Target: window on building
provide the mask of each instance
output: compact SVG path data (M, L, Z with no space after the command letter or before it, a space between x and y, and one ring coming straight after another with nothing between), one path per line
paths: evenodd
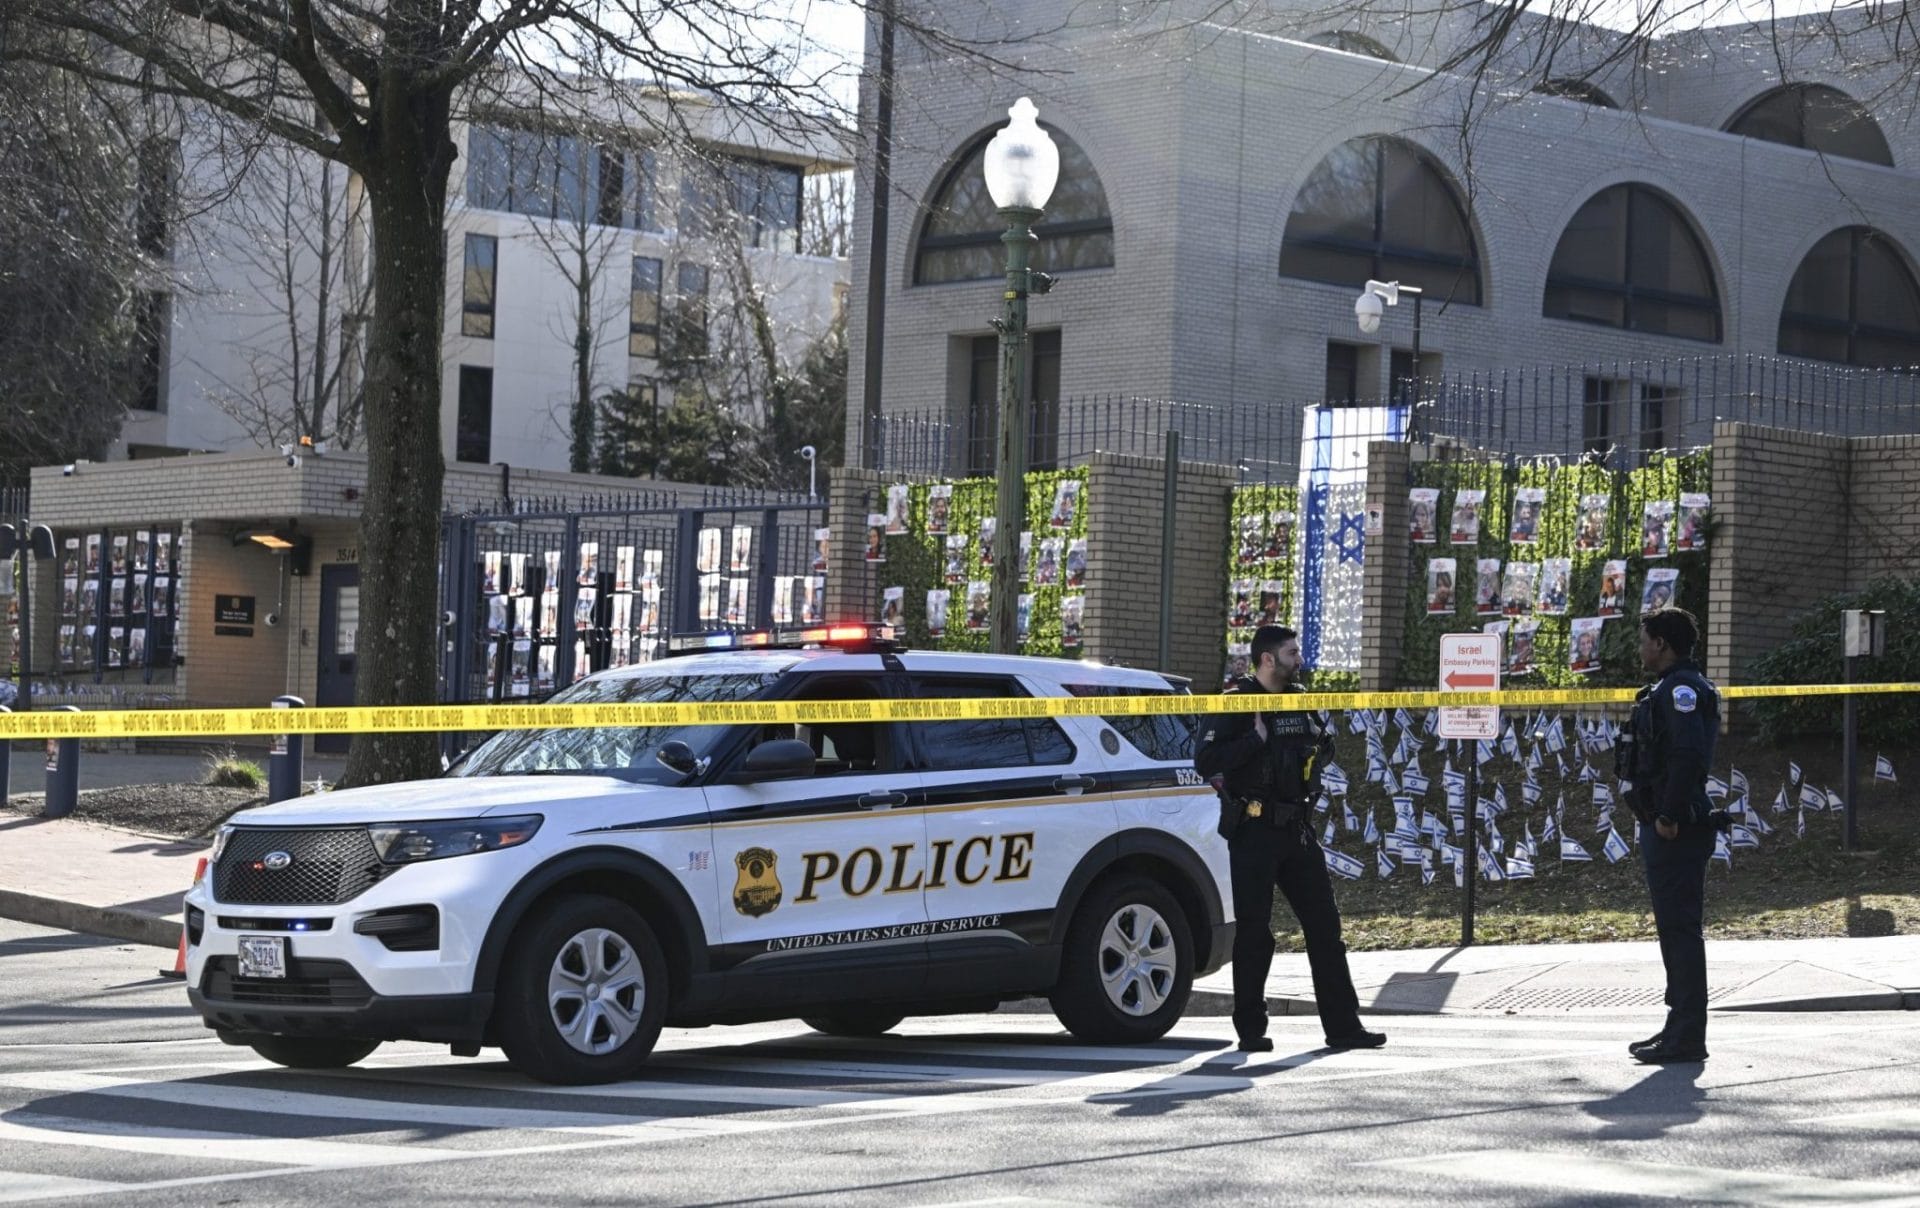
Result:
M465 237L465 252L462 285L462 332L464 336L491 339L494 333L497 259L497 239L493 236L469 233Z
M1885 368L1920 365L1920 284L1900 251L1884 234L1862 225L1836 230L1819 241L1801 262L1790 283L1779 323L1778 350L1783 354L1870 367Z
M170 312L170 295L160 291L142 291L137 295L135 306L133 387L130 405L135 410L157 412L164 410L165 390L166 339Z
M622 147L571 134L476 124L468 131L467 204L474 208L645 230L658 230L655 209L655 156L651 149Z
M632 260L629 349L630 357L653 358L659 356L659 340L662 300L663 266L661 260L636 255Z
M178 139L151 138L141 144L138 156L138 180L135 218L137 243L141 251L158 258L170 257L172 249L172 220L179 178L180 149Z
M1003 235L1006 228L986 189L982 171L984 151L992 132L980 136L947 172L929 200L926 219L916 245L914 284L929 284L990 279L1005 275ZM1035 231L1038 241L1033 250L1032 267L1051 273L1106 267L1114 265L1113 223L1102 184L1085 152L1070 138L1053 127L1046 127L1059 152L1060 172L1057 186Z
M1611 379L1588 376L1584 381L1582 420L1582 438L1584 451L1589 454L1605 456L1612 448L1614 428L1612 410L1616 383Z
M1399 139L1370 135L1341 145L1315 168L1303 185L1288 219L1280 261L1280 275L1344 286L1357 292L1366 279L1396 280L1425 289L1429 300L1480 305L1482 288L1477 249L1466 210L1439 164L1418 147Z
M998 457L998 419L1001 358L998 336L977 336L968 341L968 384L964 459L966 476L992 476ZM1029 402L1028 464L1030 469L1057 469L1059 456L1061 333L1060 329L1029 332Z
M671 345L668 351L670 359L688 361L704 358L708 350L709 294L709 271L706 265L683 261L677 265L675 302L671 325Z
M1668 402L1678 402L1678 391L1666 387L1642 383L1638 388L1639 447L1642 453L1669 448L1667 428Z
M1721 340L1721 318L1716 285L1705 248L1678 207L1645 185L1623 184L1600 191L1578 211L1559 240L1548 273L1543 306L1544 316L1710 342Z
M1398 57L1377 40L1356 32L1343 30L1317 32L1306 39L1309 43L1387 62L1399 62Z
M1589 81L1571 78L1549 78L1534 86L1533 92L1588 104L1607 109L1618 109L1619 105L1607 92Z
M802 172L797 166L735 159L724 166L729 202L740 226L742 239L749 246L797 253L801 208Z
M1324 392L1324 402L1336 405L1356 405L1359 398L1359 348L1355 345L1329 340L1326 346L1326 368Z
M626 156L617 149L603 146L596 149L598 164L596 211L595 221L600 225L618 227L627 225Z
M1786 84L1760 96L1743 108L1726 127L1730 133L1886 166L1894 166L1889 147L1876 121L1860 104L1834 88L1814 84Z
M493 373L491 367L459 366L457 423L456 430L456 459L461 462L486 463L491 461L491 436Z

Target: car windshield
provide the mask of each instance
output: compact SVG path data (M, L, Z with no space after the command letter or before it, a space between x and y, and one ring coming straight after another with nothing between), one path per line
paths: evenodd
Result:
M663 745L676 739L686 743L697 757L707 753L728 732L726 726L682 726L678 727L614 727L503 731L484 742L457 770L459 776L536 775L607 775L642 783L675 784L682 776L660 764L655 757ZM749 700L776 679L777 673L749 674L657 675L602 678L584 681L552 697L552 703L583 704L638 703L710 703Z

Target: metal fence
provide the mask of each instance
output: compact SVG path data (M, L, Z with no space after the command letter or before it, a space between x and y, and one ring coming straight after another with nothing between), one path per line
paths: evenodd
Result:
M450 630L442 663L442 698L457 702L539 699L595 670L651 660L669 633L764 626L778 619L800 620L813 595L815 530L825 525L824 503L801 496L715 488L690 499L685 493L633 492L568 499L527 499L443 518L441 595Z
M1452 374L1425 382L1410 413L1411 389L1384 403L1257 403L1226 406L1117 395L1080 397L1036 405L1029 444L1035 469L1083 462L1096 452L1159 455L1169 430L1180 432L1183 458L1238 466L1242 482L1294 481L1300 471L1303 433L1323 405L1354 413L1339 425L1343 437L1388 439L1444 440L1507 457L1596 458L1624 468L1639 464L1656 451L1693 449L1710 443L1715 421L1734 420L1801 431L1853 436L1920 432L1920 370L1867 370L1771 357L1720 356L1612 362ZM882 471L948 477L993 473L994 443L979 414L894 412L877 418L872 442Z

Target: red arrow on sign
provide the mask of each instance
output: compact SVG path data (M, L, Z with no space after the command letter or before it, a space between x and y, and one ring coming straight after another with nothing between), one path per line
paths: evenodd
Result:
M1449 671L1445 677L1444 682L1447 687L1455 690L1476 688L1491 689L1496 686L1496 676L1489 674L1466 674Z

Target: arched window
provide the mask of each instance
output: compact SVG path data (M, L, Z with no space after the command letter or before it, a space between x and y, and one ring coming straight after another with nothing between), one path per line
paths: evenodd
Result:
M1760 96L1741 110L1726 127L1729 133L1811 150L1830 155L1893 167L1889 146L1875 120L1854 100L1833 88L1815 84L1787 84Z
M982 168L984 151L993 131L981 136L945 175L932 197L916 249L914 283L923 284L989 279L1005 274L1004 247L1000 238L1006 228L986 188ZM1033 228L1037 238L1032 267L1051 273L1112 266L1114 262L1112 221L1103 187L1083 149L1059 130L1045 126L1059 151L1060 176L1040 223Z
M1479 306L1482 292L1477 250L1465 209L1441 168L1424 151L1400 139L1370 135L1341 145L1315 168L1302 187L1287 222L1280 261L1280 275L1358 288L1368 279L1397 280L1425 289L1430 300L1445 299Z
M1570 78L1549 78L1536 85L1533 90L1538 93L1584 103L1607 109L1619 109L1618 105L1611 96L1598 86L1586 80Z
M1398 58L1381 43L1365 35L1345 30L1317 32L1306 39L1309 43L1388 62L1399 62Z
M1838 229L1820 240L1805 257L1790 282L1780 320L1777 346L1781 354L1880 368L1920 365L1920 285L1888 237L1865 226Z
M1710 262L1690 223L1673 203L1644 185L1623 183L1601 191L1582 206L1561 236L1549 268L1543 307L1545 317L1575 320L1637 331L1714 342L1721 341L1720 308Z

